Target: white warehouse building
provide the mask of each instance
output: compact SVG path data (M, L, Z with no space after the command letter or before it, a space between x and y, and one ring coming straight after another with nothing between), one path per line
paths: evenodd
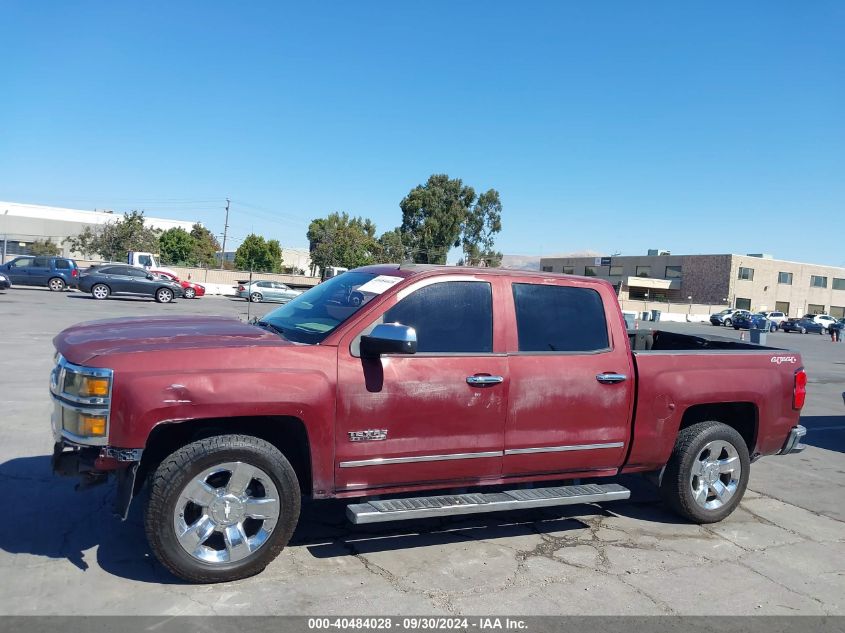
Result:
M80 255L71 252L64 242L66 238L77 235L87 226L102 225L123 217L123 214L109 211L89 211L57 207L11 202L0 201L0 256L5 264L6 259L21 254L29 254L29 247L34 241L50 239L61 247L65 256ZM154 228L165 230L173 228L182 228L189 232L195 222L155 218L144 215L146 223Z

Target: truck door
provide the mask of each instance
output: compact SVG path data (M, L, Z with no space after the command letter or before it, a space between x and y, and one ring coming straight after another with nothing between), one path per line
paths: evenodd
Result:
M604 307L617 300L608 289L592 283L553 279L514 283L509 297L516 325L509 347L508 372L510 377L509 408L505 437L504 473L515 475L617 469L623 462L629 436L634 388L633 363L626 340L614 340L613 334L625 332L620 322L612 327L608 320L619 317Z
M494 299L501 286L497 280L474 276L459 275L421 280L396 294L393 305L379 316L341 340L339 348L335 470L337 492L428 484L439 481L471 483L501 475L504 426L507 407L507 358L503 351L501 337L493 336L498 314L494 317ZM379 323L399 323L416 328L419 350L413 355L390 354L375 358L361 358L358 349L361 335L369 332Z

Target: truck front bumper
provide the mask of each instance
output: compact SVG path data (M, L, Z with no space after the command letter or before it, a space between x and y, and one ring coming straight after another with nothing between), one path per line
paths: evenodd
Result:
M82 490L106 482L110 474L114 475L117 481L117 493L114 500L113 513L125 521L134 493L136 477L142 453L142 449L123 449L111 447L96 447L80 446L63 440L55 443L51 462L54 474L61 476L79 478L77 489Z
M802 452L807 447L799 442L807 434L807 429L802 425L797 425L792 428L783 447L778 454L782 455L798 453Z

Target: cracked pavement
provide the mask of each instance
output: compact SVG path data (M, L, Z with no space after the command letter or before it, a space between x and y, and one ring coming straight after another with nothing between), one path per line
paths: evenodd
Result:
M508 615L679 614L712 615L845 614L845 438L845 345L832 345L826 337L773 334L767 343L801 350L810 378L808 401L801 420L810 430L807 451L798 455L766 458L753 465L749 489L738 511L721 523L701 527L680 520L662 507L651 484L638 476L619 481L633 490L630 501L395 523L354 526L346 522L343 502L304 502L302 519L290 546L259 576L239 582L215 585L187 585L170 576L153 558L145 541L138 502L124 524L112 518L109 507L114 491L110 485L75 493L73 481L54 478L50 471L49 401L46 384L52 356L51 336L74 322L111 316L171 313L239 314L247 304L216 297L164 306L145 301L94 302L78 296L19 288L0 296L0 316L4 321L2 415L0 419L0 482L4 487L5 520L0 523L0 614L66 614L225 615L248 614L344 615L473 614ZM712 332L710 326L667 324L667 328Z

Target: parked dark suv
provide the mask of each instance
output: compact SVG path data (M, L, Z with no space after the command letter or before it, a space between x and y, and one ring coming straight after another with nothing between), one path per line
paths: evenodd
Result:
M77 287L79 276L79 268L73 259L49 256L20 256L0 266L0 271L6 273L13 285L19 285L47 287L53 291L61 291L69 287Z
M114 294L127 294L152 296L158 303L168 303L175 298L183 296L183 290L180 284L169 279L163 279L142 268L123 264L108 264L89 268L80 275L79 282L79 289L84 292L90 292L95 299L105 299Z

